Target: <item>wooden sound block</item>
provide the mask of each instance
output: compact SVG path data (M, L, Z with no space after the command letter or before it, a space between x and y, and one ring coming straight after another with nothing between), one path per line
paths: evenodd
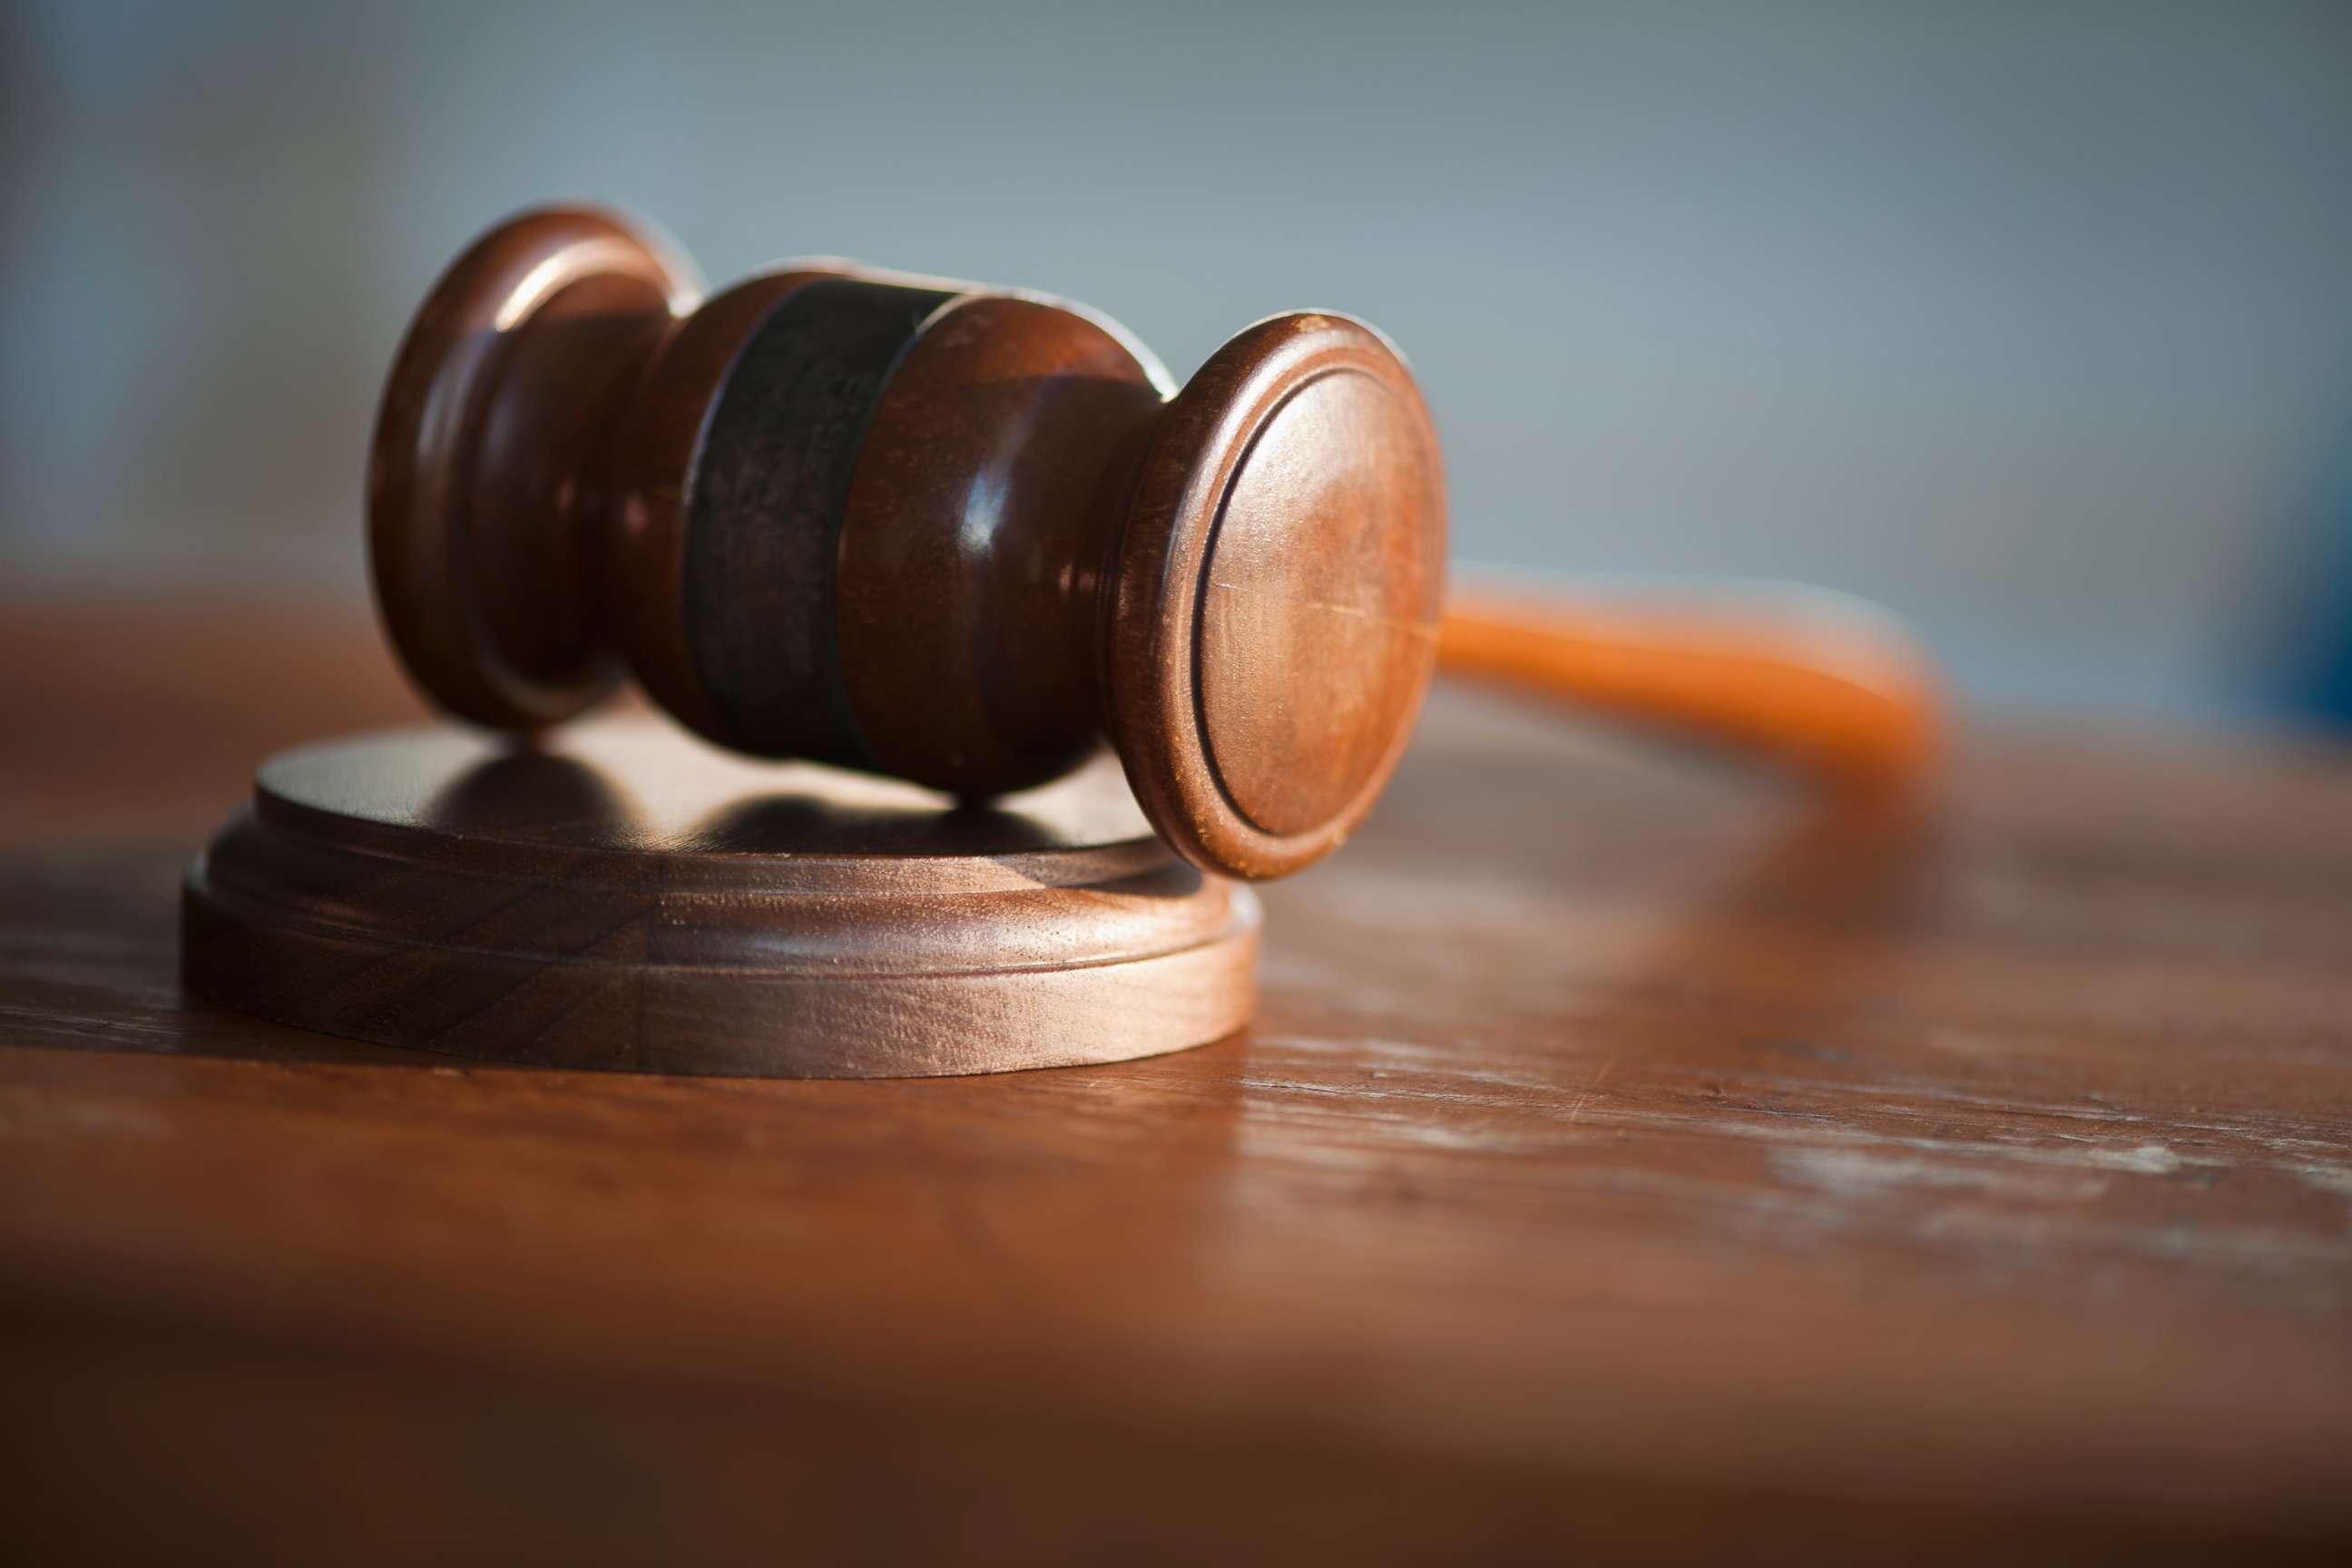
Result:
M383 732L284 752L260 769L252 800L223 827L186 878L183 925L184 981L196 994L247 1012L330 1034L500 1062L574 1068L782 1077L887 1077L974 1073L1129 1059L1197 1046L1241 1028L1252 1014L1258 905L1246 889L1193 868L1154 836L1109 756L1054 784L981 808L955 806L914 786L810 764L761 764L719 752L658 720L584 724L534 750L446 728Z

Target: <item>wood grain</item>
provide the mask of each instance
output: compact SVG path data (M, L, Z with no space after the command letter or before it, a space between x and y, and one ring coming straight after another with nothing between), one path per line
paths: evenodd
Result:
M1222 345L1167 405L1137 480L1109 624L1109 731L1141 805L1163 836L1193 863L1255 879L1286 876L1329 854L1366 818L1408 741L1432 670L1444 575L1446 513L1438 437L1412 374L1391 345L1362 322L1322 312L1294 312L1257 322Z
M176 879L222 800L127 791L75 846L26 824L0 877L0 1345L8 1475L0 1523L11 1558L671 1560L1497 1561L1570 1556L2339 1561L2352 1536L2352 773L2341 752L2056 730L1977 729L1908 815L1831 817L1771 781L1694 768L1498 701L1446 698L1349 852L1268 892L1264 1007L1254 1032L1194 1053L1118 1067L921 1082L753 1083L471 1068L266 1025L183 999L173 980ZM86 612L71 634L140 660L57 660L38 700L79 713L72 756L30 752L27 684L11 688L9 788L54 766L107 778L166 745L269 729L288 683L226 679L237 649ZM355 692L381 676L372 633L303 645L311 683ZM289 647L287 624L254 616L236 647ZM0 629L0 669L26 657L21 617Z

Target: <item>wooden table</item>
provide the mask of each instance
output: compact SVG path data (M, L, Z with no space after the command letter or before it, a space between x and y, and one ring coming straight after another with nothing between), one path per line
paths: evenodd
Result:
M1838 816L1772 781L1696 764L1485 698L1444 697L1372 826L1332 863L1268 890L1263 1021L1246 1037L1130 1067L914 1082L740 1082L486 1069L269 1026L184 1000L175 981L175 878L257 756L275 745L414 713L359 617L91 605L16 610L0 641L0 1555L219 1560L1444 1560L1622 1555L2333 1557L2352 1545L2352 763L2340 752L1996 727L1975 732L1918 810Z

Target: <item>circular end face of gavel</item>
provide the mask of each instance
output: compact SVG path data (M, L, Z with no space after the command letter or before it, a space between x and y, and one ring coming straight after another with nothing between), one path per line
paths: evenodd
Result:
M1166 409L1141 471L1119 561L1110 633L1111 730L1132 786L1154 826L1183 856L1204 868L1252 879L1286 875L1335 849L1369 813L1408 740L1432 671L1443 590L1446 513L1439 447L1427 409L1404 362L1378 332L1344 316L1299 312L1249 327L1213 356Z
M659 240L595 209L547 209L522 215L488 233L443 275L411 325L386 384L371 449L368 490L370 551L379 602L391 637L415 679L443 708L475 722L509 730L541 730L591 708L616 685L621 669L604 625L602 567L594 500L579 483L602 411L625 394L625 374L698 288L688 265Z

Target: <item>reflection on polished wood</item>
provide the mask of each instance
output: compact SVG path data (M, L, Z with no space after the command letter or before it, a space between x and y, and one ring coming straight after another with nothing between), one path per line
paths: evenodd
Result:
M1344 856L1269 890L1261 1018L1235 1040L1145 1062L974 1079L857 1083L685 1079L478 1067L279 1027L183 998L174 982L177 879L262 753L322 733L321 702L360 729L411 712L366 626L136 617L88 608L0 622L0 826L17 844L0 872L0 1405L10 1453L0 1552L266 1561L544 1560L1486 1561L1615 1553L2058 1560L2341 1559L2352 1517L2352 765L2340 753L1995 728L1968 734L1923 800L1832 816L1775 782L1658 759L1536 710L1454 696L1436 703L1382 806Z

